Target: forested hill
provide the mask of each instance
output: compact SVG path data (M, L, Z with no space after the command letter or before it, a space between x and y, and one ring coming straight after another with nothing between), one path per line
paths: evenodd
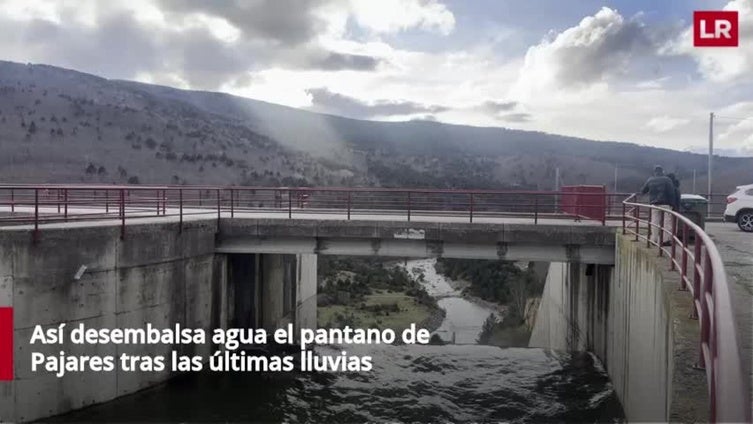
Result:
M552 189L555 171L559 167L564 184L613 184L615 166L618 170L620 191L635 191L657 162L680 175L686 188L694 168L699 174L698 187L705 187L706 156L624 143L585 140L542 133L495 128L483 128L418 121L393 123L355 120L305 111L219 93L189 91L125 81L110 80L74 71L48 66L0 62L0 180L6 182L108 182L200 184L306 185L358 185L491 188L510 187ZM728 193L736 185L753 182L753 158L718 158L715 190Z

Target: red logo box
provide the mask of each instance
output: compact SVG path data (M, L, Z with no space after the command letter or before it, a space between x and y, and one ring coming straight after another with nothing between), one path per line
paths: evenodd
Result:
M0 381L8 381L13 380L13 308L9 307L0 307Z
M695 11L693 16L694 46L699 47L737 47L739 42L738 11Z

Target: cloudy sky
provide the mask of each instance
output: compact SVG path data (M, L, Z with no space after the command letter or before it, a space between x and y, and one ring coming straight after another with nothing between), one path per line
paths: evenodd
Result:
M749 0L571 0L103 0L59 1L31 0L0 0L0 59L57 65L118 79L130 79L191 89L214 90L296 107L365 119L390 120L430 119L442 122L535 130L596 139L626 141L684 150L703 149L707 142L709 111L718 114L717 145L722 152L753 156L753 2ZM692 48L692 11L701 10L739 10L741 35L740 48L714 49Z

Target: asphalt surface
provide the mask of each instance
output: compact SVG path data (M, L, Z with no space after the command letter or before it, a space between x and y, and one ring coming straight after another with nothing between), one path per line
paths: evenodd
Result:
M741 345L742 357L747 359L748 372L751 373L753 360L753 233L742 232L735 223L706 223L706 230L716 244L724 262L727 279L732 299L732 304ZM753 382L753 373L750 378Z

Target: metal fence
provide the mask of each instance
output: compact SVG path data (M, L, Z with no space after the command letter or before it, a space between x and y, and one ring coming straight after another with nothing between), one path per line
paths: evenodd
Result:
M744 374L731 302L731 297L722 260L716 246L703 229L682 215L659 207L635 202L635 195L623 202L622 233L635 236L635 241L645 241L647 247L656 246L659 250L659 256L668 258L670 270L678 272L681 276L679 290L688 290L693 299L692 318L698 320L700 329L700 339L698 367L705 369L710 401L710 421L715 422L751 422L748 376Z
M537 225L540 219L590 219L574 211L563 212L561 204L566 193L545 191L461 190L437 189L245 187L201 186L24 185L0 185L0 225L33 225L36 234L43 223L116 219L120 221L123 235L127 220L149 217L176 217L182 228L184 218L197 215L233 218L240 215L255 214L259 216L297 218L327 215L349 220L374 216L387 216L394 220L411 220L421 216L450 216L472 222L480 218L493 217L527 218ZM592 193L582 195L597 197L607 212L599 215L602 226L609 219L619 219L620 203L627 195L617 194Z

